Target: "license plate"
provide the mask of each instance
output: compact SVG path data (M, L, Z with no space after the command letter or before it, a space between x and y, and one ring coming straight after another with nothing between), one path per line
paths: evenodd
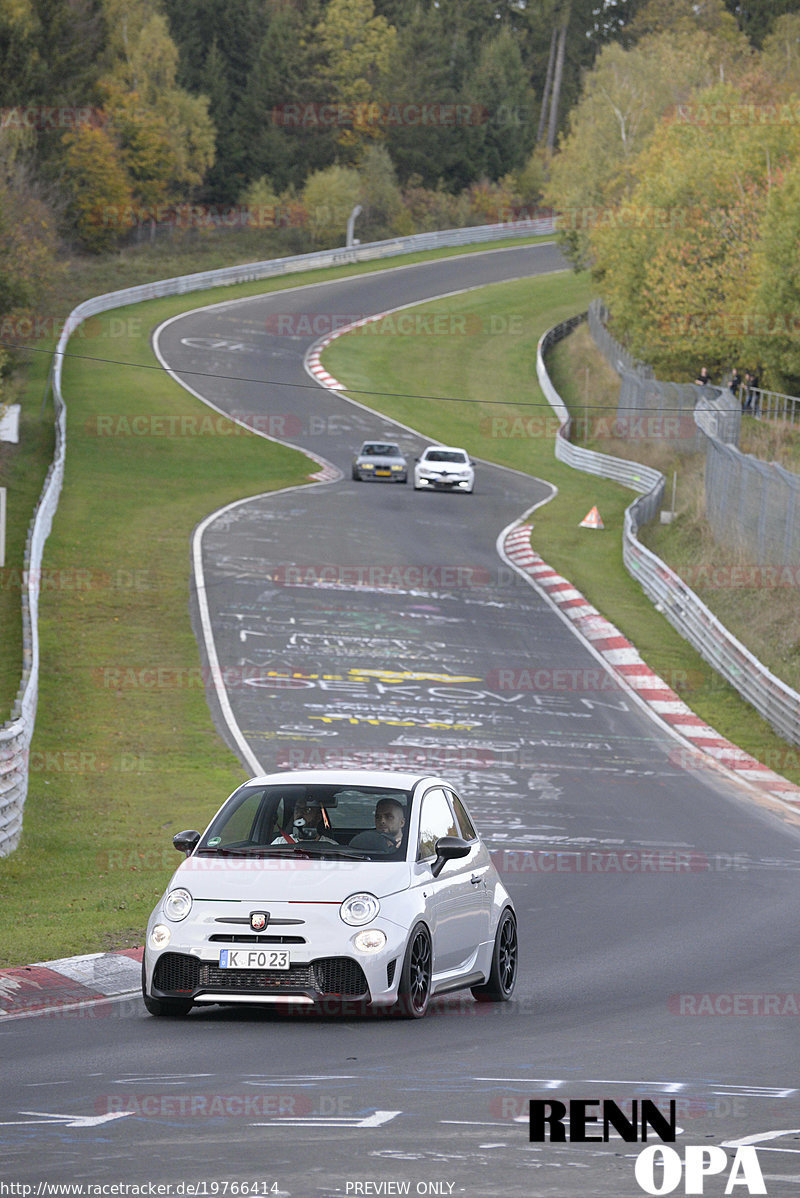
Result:
M381 470L379 469L375 471L376 476L381 477L391 477L391 470Z
M242 969L286 970L290 969L290 951L283 949L242 949L238 950L222 949L220 953L219 968Z

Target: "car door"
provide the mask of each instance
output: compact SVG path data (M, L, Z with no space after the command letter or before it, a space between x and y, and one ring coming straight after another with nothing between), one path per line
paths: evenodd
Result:
M442 787L432 787L423 796L421 805L417 857L417 868L423 872L424 890L433 915L434 969L436 973L466 970L478 944L488 936L488 908L485 882L481 865L482 846L476 837L466 858L447 861L437 877L433 876L432 867L436 858L435 843L442 836L458 836L462 833L447 794Z

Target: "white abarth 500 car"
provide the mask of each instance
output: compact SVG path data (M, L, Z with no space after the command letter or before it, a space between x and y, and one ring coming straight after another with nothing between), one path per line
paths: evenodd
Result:
M414 469L414 490L429 489L462 491L471 494L474 490L474 482L475 478L474 465L467 452L461 448L442 446L429 446L415 462Z
M517 977L517 928L514 907L460 797L443 778L390 772L313 770L278 773L250 780L233 793L204 832L180 832L172 842L186 854L148 922L142 972L143 1003L152 1015L185 1015L195 1003L287 1004L296 1009L387 1009L413 1019L424 1015L431 997L468 987L479 1001L504 1001L511 997Z

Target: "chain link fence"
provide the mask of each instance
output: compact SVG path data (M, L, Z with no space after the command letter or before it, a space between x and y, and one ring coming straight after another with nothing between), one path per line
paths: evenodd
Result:
M607 329L607 311L601 301L595 299L589 307L588 322L592 337L611 367L619 374L621 382L617 413L616 428L620 437L665 441L680 452L701 452L705 446L703 432L730 443L739 444L741 417L740 404L728 389L670 382L656 379L651 368L633 357L617 342Z
M800 565L800 478L775 463L767 463L709 436L706 451L705 490L706 513L715 538L735 551L748 556L754 564L793 567Z
M595 301L588 315L591 333L610 364L621 373L620 408L638 414L647 410L663 416L666 439L671 428L667 413L671 397L682 421L690 416L696 431L693 438L687 431L671 442L679 448L703 450L706 456L705 483L706 514L716 540L738 554L746 555L756 565L796 567L800 562L800 477L776 464L740 452L741 409L739 400L729 390L686 384L662 383L645 374L640 365L628 358L607 331L603 306ZM766 398L772 393L758 392L773 415L782 410L776 401L770 408Z
M8 855L17 847L22 830L23 810L28 788L30 749L37 707L39 674L38 605L43 550L58 503L63 480L66 445L66 410L61 392L62 361L70 337L87 317L142 301L301 272L312 268L372 261L424 250L517 239L521 237L552 234L555 226L552 217L503 224L472 227L421 234L254 263L172 278L97 296L77 306L67 318L55 352L50 382L54 399L56 440L53 462L49 470L29 530L25 553L22 595L23 651L22 678L10 721L0 726L0 856Z

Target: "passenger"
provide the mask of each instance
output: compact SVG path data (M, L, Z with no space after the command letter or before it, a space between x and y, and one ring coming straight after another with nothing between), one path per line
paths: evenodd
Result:
M291 832L284 831L272 842L273 844L292 843L307 841L314 841L335 844L336 840L322 834L323 822L323 807L318 803L307 804L305 800L298 800L295 805Z

